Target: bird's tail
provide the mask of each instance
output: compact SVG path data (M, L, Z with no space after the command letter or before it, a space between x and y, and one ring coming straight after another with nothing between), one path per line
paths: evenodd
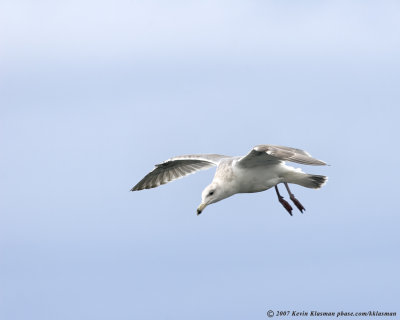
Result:
M318 189L322 187L326 182L328 179L328 177L322 175L318 175L308 174L298 172L295 174L291 174L290 179L289 178L287 182L297 184L307 188Z

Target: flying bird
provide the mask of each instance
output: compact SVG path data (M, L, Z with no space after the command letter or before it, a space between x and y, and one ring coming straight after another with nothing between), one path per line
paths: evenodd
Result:
M299 169L286 165L285 161L307 165L320 166L327 164L322 161L314 158L306 151L299 149L282 146L268 145L256 145L246 156L228 156L216 154L195 154L173 157L159 164L130 190L135 191L153 188L196 172L215 166L217 167L213 180L202 192L202 201L197 210L197 215L201 214L205 207L238 193L251 193L264 191L274 187L279 201L291 216L293 208L278 191L278 184L283 183L291 200L301 213L305 210L303 206L290 190L289 184L296 184L307 188L320 189L326 182L328 177L321 175L308 174Z

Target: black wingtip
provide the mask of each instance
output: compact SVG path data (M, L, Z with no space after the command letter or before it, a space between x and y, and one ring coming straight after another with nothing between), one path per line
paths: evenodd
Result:
M136 184L135 186L130 189L131 192L140 190Z

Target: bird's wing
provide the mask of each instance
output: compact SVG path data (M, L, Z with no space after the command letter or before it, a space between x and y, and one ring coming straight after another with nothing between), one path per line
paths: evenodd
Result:
M238 164L243 167L252 167L260 165L273 164L285 161L295 162L297 163L309 165L326 165L326 163L320 160L314 158L307 152L303 150L299 149L282 146L266 145L258 145L253 148L250 153L243 157L239 159Z
M154 188L169 182L183 177L201 170L207 169L213 166L217 166L221 159L230 157L216 154L197 154L193 155L186 155L174 157L156 165L154 169L149 173L138 183L130 191L138 191L138 190Z

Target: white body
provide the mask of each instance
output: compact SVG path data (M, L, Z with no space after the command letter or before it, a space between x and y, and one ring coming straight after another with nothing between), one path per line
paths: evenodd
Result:
M240 157L223 160L219 163L211 185L223 185L223 191L225 198L237 193L250 193L261 192L269 189L282 182L293 183L302 185L303 179L307 177L307 174L303 173L301 169L292 167L287 165L283 162L279 162L271 165L269 164L261 163L253 167L244 168L238 164ZM231 179L226 179L227 175Z

